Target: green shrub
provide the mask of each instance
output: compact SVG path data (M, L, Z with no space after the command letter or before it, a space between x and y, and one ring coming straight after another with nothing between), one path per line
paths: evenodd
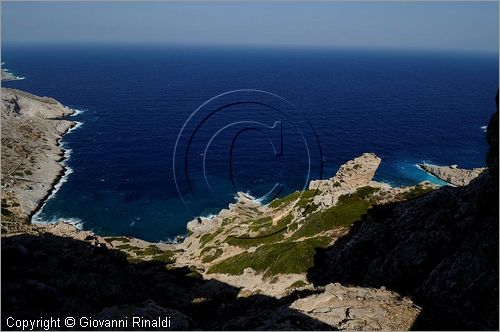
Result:
M308 284L302 280L298 280L293 283L288 287L289 289L300 288L307 286Z

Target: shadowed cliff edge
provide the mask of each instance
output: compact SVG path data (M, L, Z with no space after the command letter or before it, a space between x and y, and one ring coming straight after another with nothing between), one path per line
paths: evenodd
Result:
M188 268L166 268L164 263L155 261L130 263L123 252L95 246L85 242L45 233L39 236L24 234L2 239L2 328L6 329L5 318L11 316L17 319L36 319L40 317L91 317L97 319L121 319L127 316L137 315L152 319L161 316L170 316L173 330L190 330L194 329L217 330L251 329L266 330L272 329L293 330L299 329L312 330L325 330L331 327L287 307L305 293L297 291L289 296L281 299L260 295L238 297L239 289L215 280L204 280L199 273Z
M490 148L487 157L488 171L476 178L467 186L459 188L443 187L415 200L374 207L361 221L354 224L348 234L326 249L317 249L314 267L309 270L308 278L317 285L339 282L343 284L367 287L385 287L411 297L423 309L414 325L413 329L447 329L498 330L498 244L498 213L498 91L496 101L497 110L491 118L487 131L487 138Z

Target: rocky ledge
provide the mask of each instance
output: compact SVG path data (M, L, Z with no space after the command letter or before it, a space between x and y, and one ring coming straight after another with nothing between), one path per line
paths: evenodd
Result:
M469 184L473 179L477 178L480 174L486 170L486 168L482 168L464 169L460 168L456 165L446 166L440 166L429 164L417 164L420 168L444 181L449 183L455 186L465 186Z

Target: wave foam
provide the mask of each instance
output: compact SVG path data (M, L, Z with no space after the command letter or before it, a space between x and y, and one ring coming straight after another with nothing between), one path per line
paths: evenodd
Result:
M12 74L8 68L3 68L2 69L4 73L12 75L10 79L11 80L23 80L26 78L23 76L19 76ZM3 67L5 63L3 62L2 61L1 66Z
M83 125L83 122L75 121L76 124L67 131L66 134L69 134L75 130L79 128Z
M157 243L170 244L177 244L181 243L185 240L185 236L181 235L178 235L174 237L175 238L169 237L164 240L157 241L159 242Z
M87 111L88 110L73 109L74 113L69 116L74 117L75 117L80 115Z
M60 178L54 186L49 196L47 197L42 205L35 214L31 217L31 222L40 224L47 223L55 223L59 221L67 222L72 224L80 230L83 225L83 221L77 218L67 218L65 219L57 217L54 217L49 220L44 220L41 215L41 213L48 201L55 197L58 191L59 191L63 184L67 182L69 177L73 172L73 170L67 163L71 156L72 150L66 146L66 142L62 141L63 137L58 140L58 144L64 152L64 158L60 163L64 168L64 172ZM76 125L69 129L66 134L68 134L72 131L80 127L84 123L80 122L76 122Z
M479 128L485 132L487 132L487 126L485 125L486 126L482 126Z
M211 220L217 216L218 215L213 214L209 214L205 216L203 215L201 215L200 218L207 220Z
M61 222L72 225L78 229L79 230L83 230L83 227L84 221L78 218L70 217L61 217L55 216L48 220L43 219L39 215L36 219L34 215L31 221L34 224L44 225L49 224L55 224Z

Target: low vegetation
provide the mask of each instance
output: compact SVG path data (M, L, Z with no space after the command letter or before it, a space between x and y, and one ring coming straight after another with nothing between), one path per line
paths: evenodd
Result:
M259 247L252 253L247 252L228 258L209 268L208 273L224 273L232 275L238 275L242 274L244 269L249 267L267 277L282 273L284 274L297 273L303 273L313 266L313 261L315 252L315 248L324 247L330 244L331 239L327 237L317 237L301 241L288 241L277 243L263 245Z
M223 249L219 248L210 247L210 250L201 253L202 257L202 262L205 263L209 263L220 257L223 253Z
M175 263L175 261L174 252L170 251L166 251L159 254L153 256L152 261L160 262L166 264L170 264Z
M292 235L291 239L298 239L304 237L311 237L326 231L330 230L334 227L342 226L347 227L353 224L355 221L360 220L363 215L366 214L370 207L370 203L364 199L367 190L363 190L359 193L357 192L350 195L344 195L340 197L337 205L323 211L310 214L303 222L301 227Z
M364 199L366 199L370 197L375 193L381 190L379 189L381 188L377 188L369 186L365 186L358 189L357 188L356 194L359 198Z
M115 242L129 243L130 241L130 239L125 237L108 237L104 239L107 243L111 243L117 241Z
M417 198L429 193L430 192L434 190L432 187L426 187L419 185L413 189L407 192L403 193L403 199L408 200Z
M134 251L135 250L140 250L140 248L135 246L133 246L129 244L124 244L115 246L117 249L124 250Z
M149 256L158 255L164 253L164 251L159 248L155 245L150 245L142 250L141 255Z
M270 225L272 225L272 221L273 221L271 217L263 217L265 218L260 218L253 221L249 222L250 228L251 230L256 231L260 230L269 226Z
M271 233L264 235L252 237L236 236L228 236L225 242L232 246L236 246L244 248L248 248L258 246L264 244L266 244L278 242L284 238L284 234L286 230L286 227Z
M302 192L295 192L281 199L276 199L268 205L272 208L282 208L292 203L302 211L303 217L294 223L293 213L286 214L277 222L273 222L272 217L264 217L252 219L248 222L251 232L247 235L229 236L224 240L227 244L245 249L254 248L253 252L245 252L225 259L213 265L208 269L207 273L223 273L233 275L243 274L244 269L251 268L266 277L270 277L279 274L304 273L312 266L315 254L315 249L329 246L333 240L325 234L337 227L349 227L355 222L361 220L376 201L376 197L382 197L380 188L366 186L360 188L354 193L340 196L336 205L323 211L318 211L312 202L317 191L309 190ZM208 247L202 250L202 262L209 263L221 257L223 250L216 247ZM406 199L414 198L430 192L432 188L418 186L411 191L401 194ZM200 240L201 248L215 237L215 233L203 235ZM308 285L302 281L297 281L289 288L299 288Z
M213 240L218 233L219 232L213 232L215 233L211 233L203 234L200 239L200 248L202 248L209 242Z
M318 190L311 189L304 191L297 191L290 194L282 198L278 198L269 203L269 207L274 208L278 208L289 204L297 200L296 206L303 208L310 204L315 195L319 193Z
M288 288L291 289L300 288L304 287L308 285L305 281L301 280L298 280L291 284Z

